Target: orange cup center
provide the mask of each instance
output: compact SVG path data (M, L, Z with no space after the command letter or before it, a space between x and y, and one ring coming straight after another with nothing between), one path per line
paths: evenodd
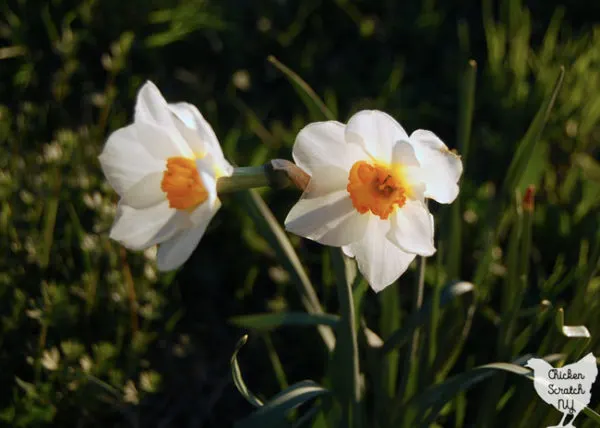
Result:
M354 207L359 213L364 214L369 211L383 219L386 220L396 207L401 207L405 204L407 191L402 179L398 172L386 166L379 164L371 164L365 161L358 161L353 165L349 174L347 189L349 193Z
M167 164L161 184L161 190L166 193L170 208L182 210L188 210L194 208L203 202L208 199L208 193L201 180L194 160L183 157L172 157L167 160Z

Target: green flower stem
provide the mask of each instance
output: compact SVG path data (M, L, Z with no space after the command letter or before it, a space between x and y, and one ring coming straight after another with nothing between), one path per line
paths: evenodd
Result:
M409 355L405 363L401 383L399 390L401 394L403 404L406 404L415 394L419 388L420 359L419 357L421 340L421 329L418 325L414 331L410 342ZM414 308L415 313L419 312L423 305L425 277L426 261L425 257L417 256L418 270L415 293ZM414 411L406 411L403 416L404 420L404 426L413 426L415 416Z
M262 187L270 187L278 189L284 188L292 185L304 191L310 179L309 175L293 163L289 161L281 159L274 159L269 162L261 166L245 167L235 167L232 176L219 178L217 182L217 193L221 194Z
M270 185L265 166L264 166L252 167L239 167L235 168L232 176L219 178L217 182L217 191L219 194L245 190L260 187L266 187Z
M358 428L362 427L360 375L358 344L354 301L352 288L354 280L348 273L345 257L341 249L334 248L331 253L332 264L336 275L336 282L341 318L338 328L338 339L336 351L336 362L339 366L339 373L343 380L339 387L341 387L343 415L345 422L344 426Z

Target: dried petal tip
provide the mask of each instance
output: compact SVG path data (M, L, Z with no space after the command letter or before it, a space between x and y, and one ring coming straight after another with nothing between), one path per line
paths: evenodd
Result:
M536 190L534 185L531 185L526 188L525 194L523 198L523 210L526 212L533 212L534 209L535 191Z

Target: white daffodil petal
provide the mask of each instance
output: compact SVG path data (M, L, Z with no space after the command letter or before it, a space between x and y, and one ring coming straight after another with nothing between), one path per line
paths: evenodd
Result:
M122 202L136 209L144 209L158 204L166 200L166 194L161 189L161 183L164 174L161 172L156 172L149 174L132 186L122 195Z
M302 197L290 211L285 221L285 226L287 230L298 235L318 242L325 245L342 246L361 239L365 232L368 221L368 216L359 214L353 206L346 190L327 194L323 196L312 198Z
M407 195L409 199L424 202L425 196L426 185L422 182L422 177L425 171L419 167L410 166L403 169L403 173L406 180L408 184Z
M205 230L207 229L208 225L221 206L221 202L218 198L214 203L206 202L197 207L189 216L190 221L194 228L202 228Z
M145 176L153 172L157 172L164 169L165 163L151 156L138 139L138 135L136 125L130 125L112 133L109 137L102 152L99 156L99 160L103 171L110 184L121 197L128 188L135 184Z
M393 148L392 163L397 165L401 165L404 167L419 167L420 165L415 153L414 149L411 144L407 141L397 141Z
M160 155L156 158L166 158L172 156L184 156L191 157L193 153L185 139L179 132L176 126L174 117L170 110L166 101L159 90L152 82L148 81L143 85L138 94L135 108L134 121L137 124L143 124L148 126L144 129L153 128L155 133L157 128L162 131L163 136L157 136L149 141L144 140L149 136L145 131L142 141L151 153L163 153L167 154L166 156ZM169 138L165 141L164 134Z
M345 253L353 254L356 258L359 270L367 280L369 284L374 291L379 292L399 278L401 274L405 272L416 255L405 252L389 241L386 237L390 227L389 222L379 219L374 216L370 216L367 229L362 240L353 243L344 248Z
M169 111L175 116L174 121L175 125L179 131L184 137L196 155L204 156L209 151L207 146L219 145L217 138L212 129L202 117L196 107L188 103L181 102L179 103L172 103L168 105ZM198 115L202 120L202 126L197 118ZM206 127L210 131L206 132L204 123L206 123Z
M160 91L153 82L147 81L138 92L135 108L134 117L135 121L142 121L148 123L152 123L165 128L174 128L175 126L167 103Z
M190 145L196 156L201 157L207 154L211 154L214 161L219 167L224 175L229 176L233 173L233 168L229 162L227 162L223 154L222 149L212 127L205 119L197 108L190 103L179 103L169 104L169 108L176 117L175 123L178 129Z
M415 253L422 256L430 256L434 254L436 250L434 244L434 232L433 217L429 212L423 202L419 201L408 200L402 207L395 210L391 217L391 229L386 235L389 240L403 250L409 253Z
M387 163L392 161L393 148L398 141L408 141L408 136L403 128L397 121L387 114L383 112L375 110L365 110L357 113L351 117L346 127L345 133L347 142L353 143L359 145L376 160Z
M421 181L426 184L425 197L433 199L440 203L451 203L458 195L459 189L457 184L463 170L462 162L459 156L451 152L448 148L434 133L424 130L417 130L411 134L410 141L414 148L421 167Z
M175 210L170 208L167 201L149 208L138 210L124 204L120 203L117 209L117 214L110 233L110 238L116 240L126 247L133 250L145 249L151 246L169 239L179 230L183 221L182 215Z
M310 124L303 128L297 136L293 149L293 159L297 165L311 175L320 170L332 167L336 167L345 171L349 171L354 163L368 156L359 146L345 143L344 125L335 121L328 121L326 122L318 122Z
M165 160L171 157L176 157L181 156L191 158L194 154L189 146L180 134L178 130L168 130L153 123L137 122L135 124L137 131L139 140L150 154L157 159L161 160Z
M336 167L330 167L316 171L312 174L309 182L303 194L303 198L310 199L323 196L329 193L346 190L348 182L348 172Z
M157 256L157 266L160 271L168 271L176 269L182 265L191 255L197 246L206 229L198 227L181 232L167 241L159 245Z
M196 164L199 175L205 189L208 193L208 201L212 207L217 199L216 180L214 164L208 157L206 158L196 160Z

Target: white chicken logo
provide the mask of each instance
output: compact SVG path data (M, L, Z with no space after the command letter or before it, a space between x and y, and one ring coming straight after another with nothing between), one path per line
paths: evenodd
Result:
M531 357L524 366L533 369L534 379L534 387L539 396L547 403L553 406L564 415L561 420L554 428L562 427L575 428L573 422L579 413L589 404L591 397L591 389L598 373L598 369L595 356L590 352L578 362L559 368L555 368L542 359ZM572 417L567 425L563 425L570 414Z

